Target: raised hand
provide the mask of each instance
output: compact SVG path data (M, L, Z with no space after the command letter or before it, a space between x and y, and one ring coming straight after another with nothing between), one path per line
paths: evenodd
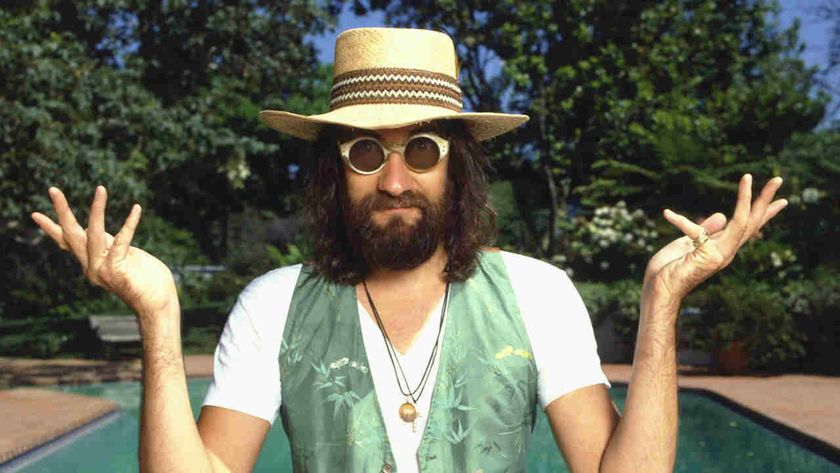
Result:
M72 252L78 260L87 279L95 285L100 286L116 295L138 314L142 327L152 321L156 314L171 313L178 306L177 292L172 273L166 265L150 254L130 245L140 219L141 209L139 205L134 205L119 232L114 237L105 231L104 222L107 193L105 187L97 186L90 211L87 229L82 228L77 221L63 194L58 188L52 187L49 192L59 223L38 212L32 214L33 219L43 231L53 239L60 248Z
M787 205L786 199L772 200L783 181L781 177L776 177L768 181L758 198L751 205L752 191L752 178L748 173L740 180L737 200L732 220L726 226L726 217L720 213L715 213L699 225L685 217L666 209L663 216L685 234L664 247L651 258L646 269L644 284L645 293L652 289L657 296L666 298L669 302L678 303L702 282L731 263L740 248ZM699 237L704 229L710 238L696 249L691 241Z

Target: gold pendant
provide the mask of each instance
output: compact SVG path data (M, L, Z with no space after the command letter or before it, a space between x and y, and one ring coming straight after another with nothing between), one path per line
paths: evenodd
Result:
M404 421L408 423L413 423L417 416L417 411L414 405L409 402L405 402L400 406L399 411L400 418Z

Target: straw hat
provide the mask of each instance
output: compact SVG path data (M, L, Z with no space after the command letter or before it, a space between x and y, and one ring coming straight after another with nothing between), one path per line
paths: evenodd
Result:
M270 128L307 140L314 140L325 123L365 129L394 128L437 119L460 119L466 123L468 129L477 140L485 140L509 131L529 120L527 115L495 113L462 113L462 98L458 80L459 66L453 42L445 33L427 30L396 28L359 28L343 31L336 39L333 84L329 113L306 116L283 111L265 110L259 113L261 118Z

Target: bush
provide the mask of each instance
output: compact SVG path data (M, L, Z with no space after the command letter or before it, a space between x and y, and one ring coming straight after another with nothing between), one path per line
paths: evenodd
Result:
M775 286L764 282L746 281L730 276L722 276L718 282L699 289L687 297L685 304L700 308L700 315L681 321L681 333L688 336L690 347L714 353L728 347L735 342L744 343L749 353L749 366L754 369L775 371L793 368L805 355L806 336L800 331L796 315L786 309L782 296Z
M631 279L625 279L610 283L580 283L576 285L587 308L594 327L598 326L608 317L612 317L615 332L619 335L620 340L632 347L635 343L635 337L637 332L640 313L641 283Z
M614 206L607 206L596 208L591 221L579 216L570 223L563 220L561 225L568 241L567 252L561 259L567 261L576 276L583 279L609 282L631 277L641 278L647 262L654 252L660 235L656 230L654 222L649 219L640 208L630 213L624 201L620 201Z
M227 261L227 270L214 274L205 288L204 300L216 302L231 307L234 303L237 296L251 280L273 269L302 262L304 258L303 253L296 244L288 244L284 252L272 245L265 244L263 245L243 245L231 251Z
M785 308L796 320L799 328L806 338L806 355L803 361L806 369L825 373L840 374L840 369L836 362L840 353L840 272L825 266L817 267L810 279L791 282L784 287L783 295Z

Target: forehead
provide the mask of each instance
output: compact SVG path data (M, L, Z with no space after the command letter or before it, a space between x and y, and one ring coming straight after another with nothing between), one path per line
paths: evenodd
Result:
M442 133L443 129L439 121L431 121L400 127L374 130L350 127L339 127L338 135L340 140L347 140L355 138L359 136L371 136L382 139L384 135L394 132L401 131L407 135L411 135L426 132L431 132Z

